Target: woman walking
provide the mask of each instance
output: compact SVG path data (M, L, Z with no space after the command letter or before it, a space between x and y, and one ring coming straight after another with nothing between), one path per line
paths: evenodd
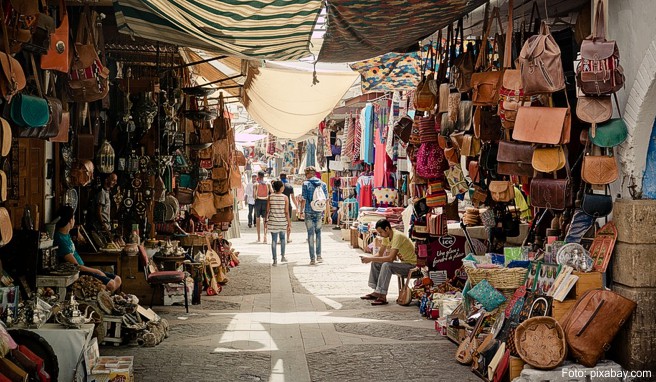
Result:
M283 194L284 186L281 181L275 181L272 185L274 193L269 196L269 200L267 204L266 225L268 231L272 236L271 249L272 247L273 266L277 266L277 248L278 238L280 238L281 246L281 262L286 262L285 256L286 236L287 227L291 224L289 212L289 198Z

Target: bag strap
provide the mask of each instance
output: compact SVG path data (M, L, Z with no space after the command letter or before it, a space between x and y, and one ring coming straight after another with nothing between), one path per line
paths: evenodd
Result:
M514 31L513 24L513 12L514 0L509 0L508 5L508 23L507 27L504 54L504 59L503 68L508 68L508 69L512 68L512 49L513 29Z
M597 7L595 15L594 26L592 37L593 41L596 40L606 40L606 28L604 11L603 2L602 0L597 0Z
M545 309L544 316L546 316L549 305L549 302L543 297L537 297L533 302L530 309L528 318L531 318L533 314L533 310L535 306L538 301L543 301L545 305Z
M13 77L14 72L12 66L13 64L10 55L11 54L6 23L6 19L3 6L0 6L0 15L2 19L0 21L2 25L3 41L4 47L4 51L7 56L7 61L9 64L9 72L12 78L7 77L7 71L3 70L0 70L5 76L10 87L9 91L13 94L16 90L16 81Z
M531 31L536 34L539 33L539 27L541 23L541 18L538 5L536 0L534 0L532 5L531 14L529 21L529 31Z
M36 63L35 62L34 55L30 53L30 57L33 73L37 87L37 92L38 90L39 97L44 98L44 95L43 90L41 85L40 76L38 72Z
M484 32L483 36L481 50L480 48L479 53L475 68L477 70L482 67L487 63L488 49L488 39L491 31L491 27L495 18L498 24L500 32L503 34L504 33L499 14L499 7L494 7L489 17L486 17L487 26Z

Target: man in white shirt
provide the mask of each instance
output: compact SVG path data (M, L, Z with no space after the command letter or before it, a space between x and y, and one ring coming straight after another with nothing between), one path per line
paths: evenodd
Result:
M252 174L251 178L251 182L245 187L245 195L246 201L248 205L248 228L252 228L253 223L255 222L254 209L255 204L254 189L257 178L257 174Z

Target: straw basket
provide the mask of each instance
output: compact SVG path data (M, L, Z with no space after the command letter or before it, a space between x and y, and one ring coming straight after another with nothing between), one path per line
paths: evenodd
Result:
M528 364L539 369L553 369L563 362L567 354L567 345L563 328L560 325L553 317L533 317L523 322L516 328L515 335L515 343L519 356Z
M515 289L524 284L527 272L527 269L523 268L503 268L493 269L471 268L467 268L466 270L470 283L472 287L485 279L496 289Z

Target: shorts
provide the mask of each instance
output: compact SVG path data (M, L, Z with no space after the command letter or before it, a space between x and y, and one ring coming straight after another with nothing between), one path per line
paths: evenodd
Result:
M116 275L112 273L107 272L103 272L105 276L103 276L93 273L81 271L79 275L87 275L95 278L99 280L105 285L106 285L111 281L113 281L116 277Z
M268 201L263 199L256 199L255 202L255 210L254 214L255 218L266 217L267 207L267 205Z

